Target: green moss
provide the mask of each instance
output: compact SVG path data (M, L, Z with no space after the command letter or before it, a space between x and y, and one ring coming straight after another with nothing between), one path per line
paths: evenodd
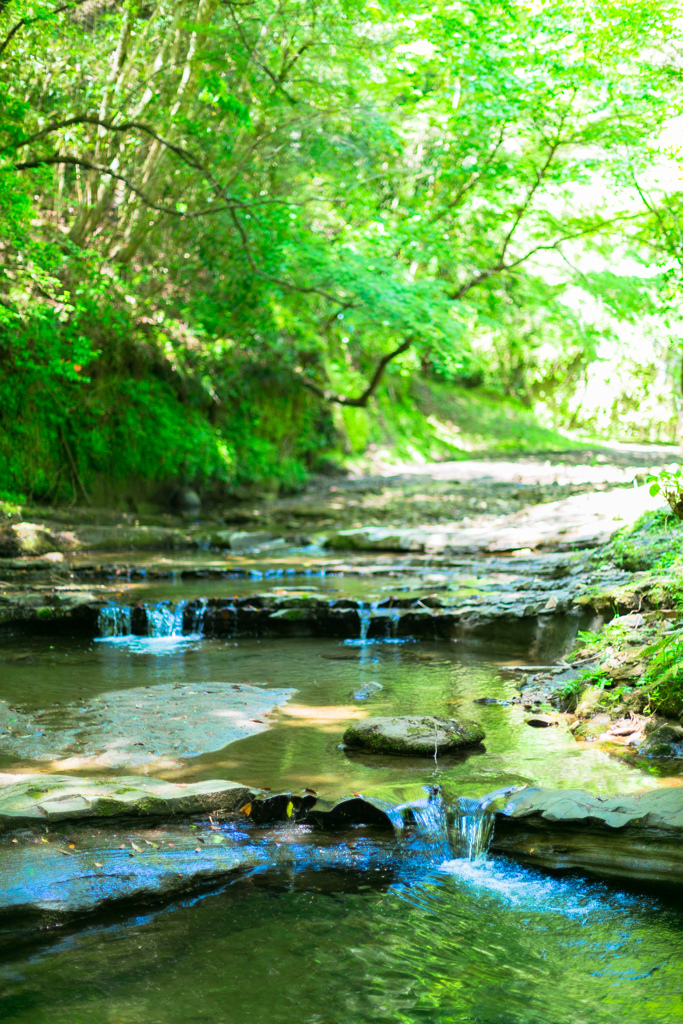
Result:
M103 797L98 799L96 807L97 814L102 817L110 817L124 814L130 809L126 803L112 798Z
M169 807L166 801L159 797L152 795L144 795L135 803L135 812L139 815L150 815L150 816L169 813Z
M671 567L677 557L683 557L683 523L671 514L668 510L662 509L645 513L634 524L619 531L608 546L600 552L600 561L610 561L618 567L633 572L649 570L658 567L664 569Z

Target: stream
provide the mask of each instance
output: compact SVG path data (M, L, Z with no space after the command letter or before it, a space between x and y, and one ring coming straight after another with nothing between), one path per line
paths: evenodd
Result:
M462 806L498 789L534 785L622 794L658 784L656 779L592 746L577 744L567 727L529 728L512 678L500 669L529 659L528 642L507 630L498 637L432 640L395 637L390 607L384 636L368 638L368 617L385 593L415 589L414 578L333 574L312 580L293 573L286 578L290 592L317 590L361 602L360 636L271 638L203 636L202 612L208 598L244 597L285 586L280 579L142 580L130 584L100 612L98 636L16 630L5 635L1 650L0 771L63 771L91 776L130 771L181 782L229 778L251 786L298 793L307 787L332 800L358 792L397 805L418 802L412 842L354 827L322 839L307 825L225 827L230 840L253 848L252 864L221 884L165 903L123 907L40 934L6 951L0 974L1 1019L26 1024L190 1024L347 1024L376 1021L436 1024L626 1024L640 1020L672 1024L683 1019L679 964L683 950L683 910L679 896L661 888L636 891L575 875L555 876L486 852L486 828L461 816L449 833L443 815L424 795L436 786L443 806ZM343 750L342 735L349 722L364 715L427 714L477 719L487 731L483 748L436 759L385 756ZM247 708L225 726L243 731L229 737L176 710L177 692L205 717L229 689ZM145 602L147 634L131 632L131 605ZM566 630L559 631L554 659L564 653Z

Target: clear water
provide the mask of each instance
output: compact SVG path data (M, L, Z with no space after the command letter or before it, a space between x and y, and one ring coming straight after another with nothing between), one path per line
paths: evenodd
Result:
M451 861L422 875L378 868L363 872L306 869L255 873L220 892L151 914L142 912L75 932L31 952L18 952L0 970L0 1012L3 1020L24 1024L190 1024L369 1024L376 1021L412 1024L678 1024L683 1017L680 965L683 948L683 917L680 908L658 897L626 894L602 884L574 879L557 880L500 860L483 862Z
M383 857L364 864L330 863L303 854L294 866L255 870L214 892L160 909L140 908L38 935L32 945L7 951L0 969L0 1019L22 1024L363 1024L377 1021L430 1024L679 1024L683 1017L680 965L683 952L683 913L670 894L633 894L592 880L552 877L500 859L453 859L450 845L435 829L432 856L417 864L395 858L390 842ZM66 720L77 713L78 702L109 691L174 683L228 682L297 690L292 700L275 714L273 728L160 773L179 780L228 778L277 790L311 787L329 798L360 791L400 803L424 795L423 786L439 783L446 800L478 797L502 787L529 783L615 793L640 788L655 781L598 750L578 746L565 728L529 729L519 706L475 703L481 697L510 700L515 686L496 671L524 652L457 643L217 640L179 635L171 623L166 636L83 639L7 637L0 650L0 698L29 713L58 704ZM339 747L346 723L360 715L426 713L478 718L486 729L485 751L462 758L410 759L346 753ZM485 826L464 799L457 825L462 845L480 841L471 831ZM0 769L36 767L1 752ZM430 829L434 808L424 803L421 825Z
M648 777L596 749L578 746L566 728L533 729L525 725L522 707L475 704L482 696L508 700L515 694L514 683L497 675L497 665L509 662L510 653L455 643L421 642L342 642L320 639L292 640L208 640L196 635L169 635L157 637L115 637L93 641L17 637L4 643L0 657L0 699L29 713L60 704L50 723L67 726L79 717L81 701L111 691L175 683L249 683L277 689L296 689L294 697L274 715L274 728L158 773L177 780L226 778L257 786L297 791L310 786L322 796L336 797L356 791L400 802L420 794L423 785L439 781L451 795L479 796L504 786L530 783L555 787L581 786L599 792L621 792L649 785ZM476 718L486 729L485 752L433 760L345 753L340 747L344 730L351 720L365 715L426 714ZM38 762L19 761L3 751L0 738L0 769L36 766ZM354 693L366 689L367 699L354 699ZM55 770L55 766L41 761L41 770Z

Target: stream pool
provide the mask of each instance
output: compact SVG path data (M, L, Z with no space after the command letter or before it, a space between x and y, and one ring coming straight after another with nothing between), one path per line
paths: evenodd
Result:
M383 862L362 870L342 859L330 866L303 857L294 865L252 869L209 893L161 907L143 907L45 933L6 955L0 971L0 1019L23 1024L364 1024L376 1021L435 1024L679 1024L683 1017L683 912L677 895L661 891L635 892L577 876L555 877L502 859L404 862L388 848ZM505 786L531 784L617 793L657 784L655 779L592 747L578 745L565 727L530 729L521 706L508 703L517 691L499 667L525 659L524 650L471 642L208 639L199 635L101 638L37 637L19 633L5 638L0 649L0 700L29 716L50 709L49 727L72 727L83 703L106 694L177 684L228 684L297 691L268 718L271 727L218 750L207 750L152 773L178 781L222 778L299 793L306 786L329 798L359 792L398 802L416 798L425 785L438 782L446 796L479 796ZM485 748L460 758L410 759L346 753L340 746L345 724L357 716L411 713L474 717L486 727ZM0 770L60 770L37 757L17 756L0 738Z

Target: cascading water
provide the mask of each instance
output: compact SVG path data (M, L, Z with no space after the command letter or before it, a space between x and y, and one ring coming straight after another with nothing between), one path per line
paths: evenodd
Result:
M173 630L175 622L175 617L169 606L163 602L151 607L146 605L147 629L147 635L153 637L163 637L173 635ZM181 620L181 633L182 631L182 618Z
M400 608L389 608L387 611L387 617L389 621L389 628L391 638L396 638L398 625L400 618Z
M427 798L386 809L399 839L407 844L412 852L418 850L436 865L452 859L463 859L471 861L485 860L492 837L495 817L490 808L496 800L522 788L518 786L509 787L490 793L479 799L459 797L451 804L447 803L440 785L429 786Z
M360 632L359 637L361 644L367 640L372 612L372 605L361 601L358 605Z
M494 820L494 815L486 810L487 805L484 801L465 798L459 798L454 805L454 818L452 828L452 847L454 855L471 861L485 859L492 835Z
M415 828L410 837L412 848L419 844L431 861L439 863L452 858L453 854L450 838L447 809L442 793L438 787L432 787L428 797L411 805L410 809Z
M113 604L107 604L100 609L98 616L97 625L98 631L101 637L112 637L129 635L131 631L131 608L128 606L124 606Z
M367 640L372 619L382 618L386 621L385 636L392 639L396 638L397 628L401 614L399 608L389 607L382 607L380 599L369 602L358 602L358 610L360 623L359 642L362 646Z
M160 602L155 605L142 605L146 627L146 635L151 638L178 637L186 635L185 626L188 618L189 634L201 634L204 616L207 605L207 599L202 599L192 603L188 612L188 600L180 600L174 608L167 602ZM101 608L98 615L98 631L101 638L125 637L132 635L132 607L124 605L108 604Z

